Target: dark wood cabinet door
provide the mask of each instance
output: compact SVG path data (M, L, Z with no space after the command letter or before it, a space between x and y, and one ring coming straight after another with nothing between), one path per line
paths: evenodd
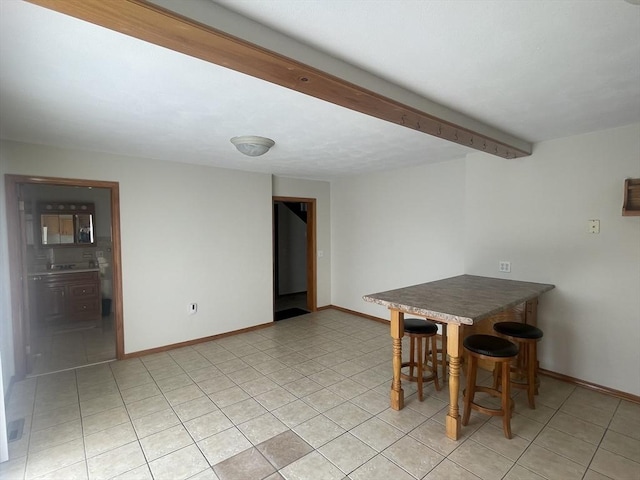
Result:
M67 312L67 301L66 299L67 295L66 286L58 284L45 282L41 282L40 286L38 311L41 313L41 319L45 322L50 322L63 317Z

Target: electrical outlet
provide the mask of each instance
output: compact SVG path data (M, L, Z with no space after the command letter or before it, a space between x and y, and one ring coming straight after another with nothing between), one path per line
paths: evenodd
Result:
M600 222L597 218L592 220L588 220L588 233L595 234L599 234L600 232Z
M197 313L198 306L197 303L190 303L188 307L188 311L190 315Z
M510 273L511 271L511 263L508 261L499 261L499 271L505 273Z

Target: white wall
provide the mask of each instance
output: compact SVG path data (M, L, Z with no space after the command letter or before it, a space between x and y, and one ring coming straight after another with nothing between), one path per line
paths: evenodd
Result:
M331 305L331 216L331 204L330 199L331 191L330 182L298 179L274 176L272 182L274 196L316 198L316 249L323 252L323 256L317 259L317 277L316 281L317 289L317 307Z
M623 180L627 177L640 178L640 124L537 144L532 156L516 160L506 160L480 153L469 155L466 164L466 193L465 268L467 273L556 284L556 289L540 297L539 324L546 334L540 345L540 367L636 395L640 392L640 217L622 217L621 212L623 197ZM600 219L601 233L597 235L587 233L587 219ZM497 267L499 260L512 261L512 274L498 274Z
M271 177L267 175L96 153L67 150L4 141L0 153L5 173L119 181L120 195L125 352L129 353L239 329L272 321L272 264ZM191 301L199 304L198 314L191 316L187 315L187 306ZM3 321L11 317L3 303ZM7 265L5 252L1 264ZM7 244L5 234L1 244Z
M387 308L362 301L362 295L437 279L463 273L464 191L464 159L419 167L344 178L331 183L332 251L332 304L387 319L389 315Z

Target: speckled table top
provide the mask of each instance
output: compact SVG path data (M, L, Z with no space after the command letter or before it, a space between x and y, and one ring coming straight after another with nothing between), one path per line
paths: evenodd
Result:
M554 285L510 280L469 275L463 275L364 296L364 300L408 313L426 317L435 320L449 323L470 325L501 311L535 298L554 288Z

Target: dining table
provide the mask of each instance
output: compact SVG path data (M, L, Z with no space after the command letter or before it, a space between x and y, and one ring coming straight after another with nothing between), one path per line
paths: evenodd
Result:
M404 406L404 393L401 382L403 325L405 314L421 317L447 326L447 341L446 345L449 362L449 407L445 423L447 437L456 440L460 437L461 421L458 402L462 356L463 326L474 325L499 313L524 304L524 322L536 326L538 299L543 293L556 287L551 284L537 283L464 274L448 278L366 295L362 298L366 301L385 306L390 310L390 330L393 348L392 360L393 366L393 377L390 394L390 405L392 409L401 410Z

